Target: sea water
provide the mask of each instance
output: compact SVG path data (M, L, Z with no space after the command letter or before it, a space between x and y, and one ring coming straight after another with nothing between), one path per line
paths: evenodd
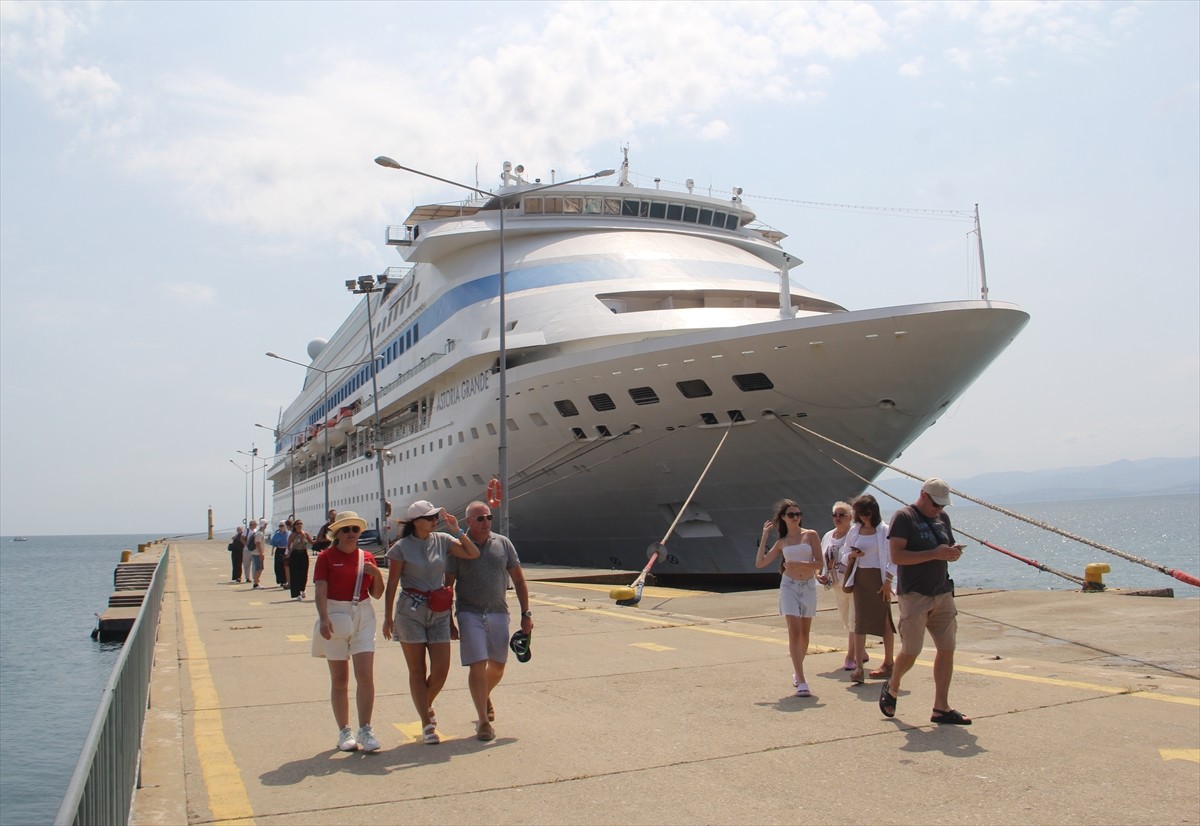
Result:
M58 810L121 645L96 643L89 637L113 587L113 572L123 549L134 549L146 536L30 536L25 543L0 536L0 825L49 823ZM1077 589L1077 584L1029 566L982 545L965 533L1080 578L1089 562L1107 562L1112 570L1104 579L1113 588L1174 588L1177 597L1198 598L1200 590L1156 571L977 505L960 502L949 508L959 541L967 545L963 558L950 568L958 588ZM1009 510L1169 568L1200 576L1200 497L1187 495L1005 505ZM895 509L884 505L885 518Z

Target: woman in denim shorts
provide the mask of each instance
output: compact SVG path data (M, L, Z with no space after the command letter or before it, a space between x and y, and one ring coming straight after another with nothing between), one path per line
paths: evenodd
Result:
M421 499L409 506L401 537L388 551L389 569L384 604L383 634L401 643L409 673L410 694L423 726L423 739L426 744L439 744L433 702L447 680L450 660L450 605L439 611L432 610L429 604L430 593L444 587L445 563L448 554L464 559L478 559L479 551L453 515ZM444 520L449 532L434 531L440 519Z

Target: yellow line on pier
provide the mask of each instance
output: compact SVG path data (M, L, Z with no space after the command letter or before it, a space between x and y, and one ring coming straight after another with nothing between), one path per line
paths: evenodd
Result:
M225 736L220 703L209 667L205 646L200 638L177 546L173 558L181 609L181 625L188 658L187 663L194 709L194 735L200 766L213 819L217 821L250 825L254 823L253 812L244 783Z

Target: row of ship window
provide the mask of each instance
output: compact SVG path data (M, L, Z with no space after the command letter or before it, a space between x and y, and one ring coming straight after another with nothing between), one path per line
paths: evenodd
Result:
M609 215L658 219L710 226L731 230L737 229L741 219L739 214L678 202L592 196L548 195L544 196L527 196L524 200L524 214L564 214Z
M772 389L775 385L764 373L751 373L749 374L736 374L730 377L735 385L744 392L749 392ZM693 399L711 396L713 391L703 379L693 379L674 383L678 391L684 398ZM628 394L635 405L648 405L660 403L660 397L652 387L645 386L628 389ZM600 393L587 396L593 409L598 412L607 412L616 409L616 404L608 393ZM569 399L554 401L554 406L562 417L566 418L580 415L579 409L573 401Z

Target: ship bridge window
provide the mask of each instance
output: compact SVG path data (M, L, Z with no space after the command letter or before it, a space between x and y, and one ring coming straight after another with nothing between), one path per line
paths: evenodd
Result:
M699 211L698 207L685 205L684 208L684 214L683 221L687 223L696 223Z
M544 196L544 211L548 214L561 214L563 211L563 200L562 196Z
M604 214L609 215L617 215L621 214L621 199L617 198L604 198Z
M705 225L712 225L713 210L709 209L701 209L699 212L698 223Z
M764 373L751 373L731 376L734 382L740 390L747 392L774 389L774 384Z
M579 196L565 196L563 199L563 212L570 214L578 214L583 212L583 199Z
M597 412L605 412L615 410L615 404L609 395L605 393L589 395L588 400Z
M562 417L569 417L578 416L579 412L575 404L569 400L554 401L554 405Z
M713 395L711 389L704 380L699 379L677 382L676 385L683 396L687 398L699 398Z
M635 404L640 405L647 405L659 403L659 398L655 391L650 387L631 388L628 392Z
M524 212L527 214L543 214L543 196L529 196L524 199Z
M650 208L649 217L659 219L665 218L667 204L663 202L652 202Z
M683 205L678 203L670 203L667 207L667 212L666 216L668 220L673 220L677 221L682 219Z
M603 211L603 205L604 199L598 196L586 196L584 199L584 214L601 214Z

